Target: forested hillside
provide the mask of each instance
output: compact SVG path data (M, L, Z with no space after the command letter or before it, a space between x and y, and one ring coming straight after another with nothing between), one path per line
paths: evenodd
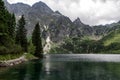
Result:
M22 51L21 47L15 44L15 36L16 22L14 14L9 13L7 9L6 9L2 0L0 0L0 55L3 54L1 55L10 54L17 54L22 53Z

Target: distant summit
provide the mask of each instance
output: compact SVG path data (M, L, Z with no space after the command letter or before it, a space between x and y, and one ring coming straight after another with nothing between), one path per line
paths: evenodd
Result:
M58 11L56 11L54 12L60 15L63 15Z
M72 23L77 24L78 24L82 26L85 25L81 22L80 18L78 18Z
M79 17L73 22L80 22L81 24L81 21Z
M49 8L46 4L40 1L40 2L35 3L32 7L32 9L39 10L37 11L41 13L45 13L49 14L53 13L53 10Z

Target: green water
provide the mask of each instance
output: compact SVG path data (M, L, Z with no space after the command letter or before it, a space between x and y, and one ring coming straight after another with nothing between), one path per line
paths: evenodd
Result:
M31 61L18 65L17 65L13 67L7 68L0 68L0 80L120 80L120 63L118 62L92 62L81 60L74 61L70 60L65 61L64 58L64 57L58 60L58 56L57 58L52 57L49 57L49 59L39 60L35 60Z

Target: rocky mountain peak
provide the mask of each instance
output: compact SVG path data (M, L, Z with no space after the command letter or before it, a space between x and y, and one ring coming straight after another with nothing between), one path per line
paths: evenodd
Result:
M12 11L10 11L16 14L16 16L26 15L31 7L31 6L28 5L23 3L18 3L16 4L12 4L11 7Z
M53 13L53 10L49 8L46 4L40 1L40 2L35 3L32 7L32 9L34 9L42 13Z
M32 6L32 7L37 8L46 7L47 6L48 7L46 4L41 1L38 2L33 5Z
M55 11L56 14L62 15L59 11Z
M79 17L74 21L78 22L81 22L80 18Z
M75 19L76 20L72 23L77 24L83 24L80 19L81 18L79 18Z

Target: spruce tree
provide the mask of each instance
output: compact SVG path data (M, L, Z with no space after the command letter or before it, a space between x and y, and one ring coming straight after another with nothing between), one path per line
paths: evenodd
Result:
M0 44L5 45L5 41L8 43L12 41L8 41L4 40L9 38L8 31L8 25L9 25L8 21L12 20L10 19L8 19L11 14L10 14L6 8L5 9L4 2L1 0L0 1Z
M8 25L9 23L8 28L8 32L9 36L13 39L15 38L15 34L16 22L15 16L16 15L13 14L9 15L9 18Z
M5 8L3 0L0 0L0 55L13 54L17 54L23 52L21 51L21 47L19 47L19 46L15 44L15 40L13 39L13 35L15 35L15 16L9 13L9 11Z
M16 39L16 44L20 45L22 47L23 51L27 52L27 46L28 48L27 39L27 35L26 37L27 33L27 30L25 28L25 19L23 14L21 18L18 22L18 25L16 33L16 36L15 41Z
M7 23L7 18L10 13L7 11L4 5L4 2L1 0L0 1L0 33L1 35L7 33L8 28Z
M0 0L0 9L5 9L3 0Z
M42 52L43 54L42 42L41 37L41 33L39 23L37 23L33 31L32 36L32 42L35 47L35 51L34 55L37 57L38 57L42 58L43 56Z

